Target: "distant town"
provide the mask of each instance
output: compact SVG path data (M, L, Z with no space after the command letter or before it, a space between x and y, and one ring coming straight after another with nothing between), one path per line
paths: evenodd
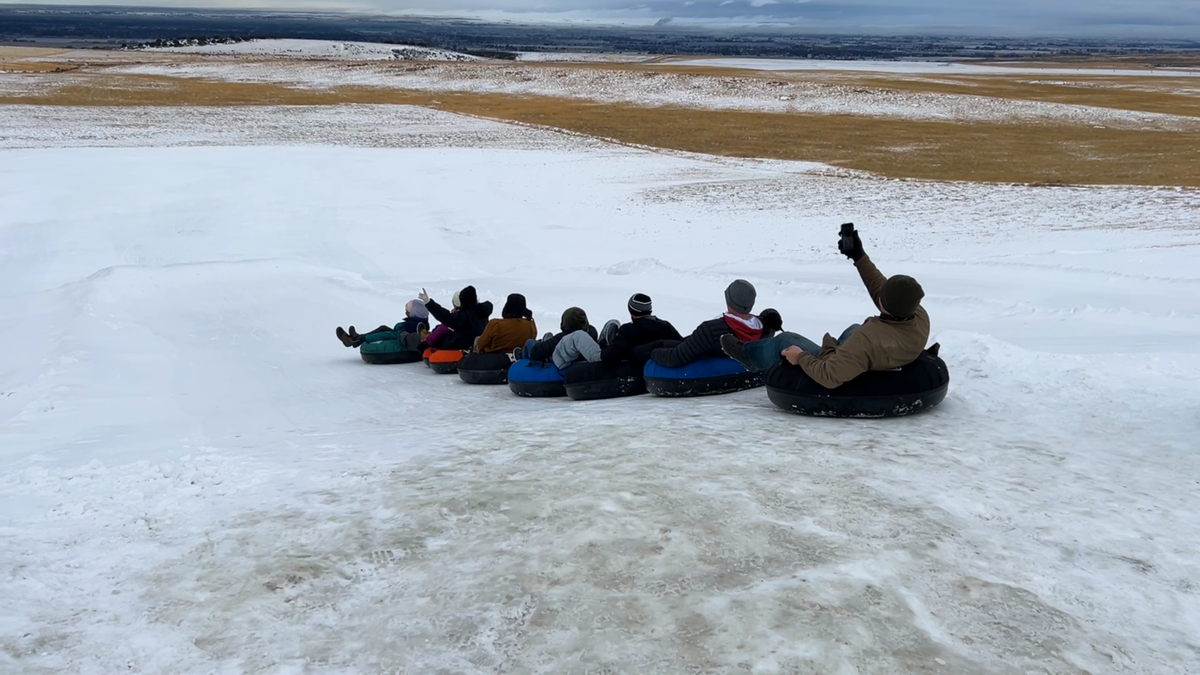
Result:
M682 27L665 20L654 26L532 25L489 23L475 20L319 13L66 6L0 5L0 45L108 49L199 44L261 38L293 38L390 43L451 50L493 58L510 58L518 52L589 52L829 59L1046 60L1127 59L1147 66L1176 64L1179 59L1200 59L1200 40L1130 40L1063 38L1020 39L979 36L938 36L807 34L776 28L723 30Z

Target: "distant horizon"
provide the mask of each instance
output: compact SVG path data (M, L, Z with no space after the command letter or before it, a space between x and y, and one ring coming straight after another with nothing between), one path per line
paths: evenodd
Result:
M998 8L960 6L981 3L964 0L865 0L853 3L825 0L657 0L624 7L625 0L572 0L547 3L561 6L555 12L525 0L498 3L491 0L445 0L445 10L417 7L435 0L221 0L200 7L194 0L153 0L141 3L135 0L39 2L0 0L0 6L54 9L112 10L215 13L240 12L292 14L326 14L403 19L465 20L496 24L590 27L648 28L657 26L669 30L837 35L1035 39L1163 40L1200 43L1200 8L1180 13L1190 17L1190 23L1181 23L1173 8L1199 4L1196 0L1162 0L1109 4L1103 13L1080 10L1086 3L1073 0L1047 0L1041 3L1018 2ZM1047 5L1046 20L1033 25L1036 13L1013 11L1013 5L1029 7L1035 4ZM852 20L853 12L870 13L874 21ZM970 22L971 12L976 10L978 22ZM943 17L957 21L932 21Z

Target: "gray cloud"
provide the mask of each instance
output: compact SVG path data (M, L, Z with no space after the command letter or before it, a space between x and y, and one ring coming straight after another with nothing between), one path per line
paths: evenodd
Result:
M652 23L669 17L672 25L775 25L807 30L824 30L909 33L959 31L981 34L1045 34L1200 38L1200 0L206 0L100 0L92 4L224 7L228 8L323 9L464 16L521 21L579 21ZM86 0L65 0L73 4L84 4Z

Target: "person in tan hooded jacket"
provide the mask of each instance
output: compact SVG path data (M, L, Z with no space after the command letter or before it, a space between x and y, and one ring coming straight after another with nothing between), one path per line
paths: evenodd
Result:
M537 327L526 305L525 295L515 293L509 295L502 311L502 318L489 321L474 345L474 351L478 353L501 353L512 354L515 349L524 345L527 340L537 336Z
M895 369L915 361L925 348L930 332L930 317L920 303L925 294L919 283L911 277L903 275L885 277L864 252L858 233L854 231L852 248L840 251L853 261L868 292L881 313L846 329L838 339L826 333L820 346L798 334L785 332L771 339L742 343L733 336L722 336L722 350L751 370L764 370L783 358L802 369L816 382L831 390L868 371Z

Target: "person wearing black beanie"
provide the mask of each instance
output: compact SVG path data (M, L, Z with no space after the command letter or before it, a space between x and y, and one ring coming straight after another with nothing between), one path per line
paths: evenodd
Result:
M865 253L860 236L851 223L844 227L838 249L854 262L863 283L880 313L848 328L836 339L826 333L820 346L798 334L786 332L769 339L742 342L732 336L722 337L721 344L724 352L751 370L763 370L783 359L801 368L816 382L829 389L835 388L870 370L890 370L912 363L925 349L930 332L930 317L921 304L925 292L914 278L902 275L885 278Z
M640 317L652 315L652 300L650 296L642 293L636 293L628 300L627 307L631 317Z
M631 319L628 323L622 324L616 320L609 320L601 331L599 345L602 349L601 360L608 367L624 361L643 362L649 360L650 346L659 344L665 341L682 341L682 337L672 324L653 315L653 302L651 297L644 293L635 293L628 299L627 308Z
M477 353L502 353L511 354L516 349L526 344L527 340L537 338L537 327L527 306L525 295L515 293L509 295L502 310L502 318L489 321L473 348ZM467 302L466 288L461 295L464 306Z
M442 349L469 349L485 329L493 310L492 302L479 302L476 290L473 286L468 285L457 293L458 306L455 310L446 309L430 298L424 288L417 297L424 302L430 315L438 320L442 325L435 332L444 331L443 327L450 330L433 346Z

